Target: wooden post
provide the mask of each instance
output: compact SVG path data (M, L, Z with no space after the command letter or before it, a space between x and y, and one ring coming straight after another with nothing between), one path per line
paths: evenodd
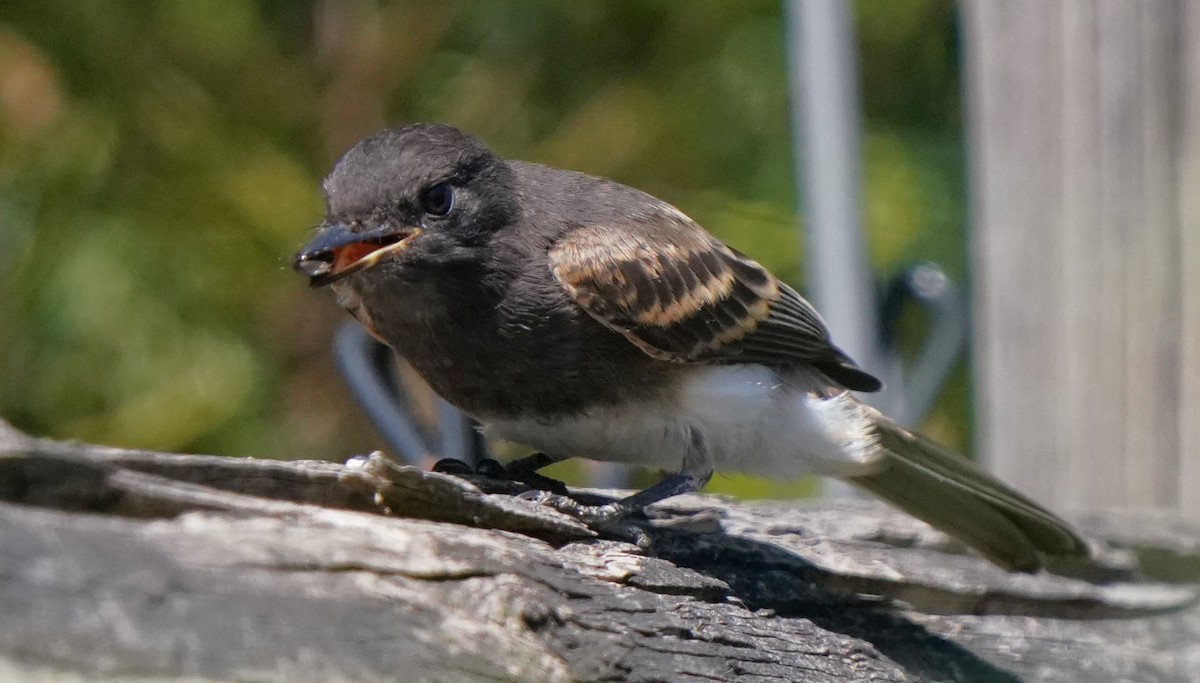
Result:
M966 0L964 14L972 204L973 299L980 449L984 461L1000 476L1045 502L1073 506L1158 505L1200 512L1200 199L1200 2L1074 0L1059 2Z

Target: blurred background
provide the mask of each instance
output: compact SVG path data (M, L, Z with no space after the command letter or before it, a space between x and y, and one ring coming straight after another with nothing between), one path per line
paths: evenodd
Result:
M725 240L802 287L802 246L794 176L782 6L773 0L510 2L346 2L139 0L108 2L8 0L0 12L0 415L28 433L139 448L284 458L341 458L383 446L341 385L328 351L333 328L346 318L326 291L312 292L290 269L290 258L322 217L319 181L340 153L363 135L398 122L437 119L478 134L503 155L609 176L674 202ZM947 0L855 4L863 85L866 218L872 265L881 274L916 259L933 258L959 276L964 270L963 154L955 5ZM937 437L962 447L968 437L963 372L927 426Z
M366 134L401 121L443 120L477 134L504 155L606 175L666 199L803 290L807 207L796 197L816 185L796 175L784 3L773 0L448 2L227 0L6 0L0 8L0 416L32 434L159 450L338 460L385 445L345 390L329 350L334 328L347 318L326 292L309 292L289 261L322 216L319 181L342 151ZM925 0L808 2L849 13L861 103L862 220L870 268L881 283L918 261L933 260L968 289L972 332L971 364L959 363L921 428L935 438L968 453L1032 496L1051 504L1164 506L1200 510L1200 121L1200 0ZM800 496L813 486L721 476L708 488L755 496ZM898 337L910 353L919 347L929 319L906 314ZM578 483L583 475L568 465L553 474Z

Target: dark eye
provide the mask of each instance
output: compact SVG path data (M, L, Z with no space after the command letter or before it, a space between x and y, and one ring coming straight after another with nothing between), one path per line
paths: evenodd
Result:
M425 190L421 197L422 208L427 213L434 216L444 216L452 209L454 201L453 189L448 182L441 182L431 186Z

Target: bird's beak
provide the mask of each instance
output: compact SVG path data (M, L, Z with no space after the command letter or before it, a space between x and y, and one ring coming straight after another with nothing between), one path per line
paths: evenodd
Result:
M366 232L352 232L347 225L340 223L327 223L321 227L319 234L295 256L293 267L299 272L307 276L311 287L325 286L357 271L372 267L386 257L406 249L412 239L421 234L422 230L417 227L389 228Z

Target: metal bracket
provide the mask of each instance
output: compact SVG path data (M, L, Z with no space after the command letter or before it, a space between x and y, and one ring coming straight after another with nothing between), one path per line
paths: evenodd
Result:
M475 466L488 456L487 444L469 418L443 399L437 397L436 424L424 427L412 408L411 398L397 375L397 354L368 334L357 322L348 321L339 328L334 339L334 352L337 365L351 392L370 420L399 459L409 464L418 465L431 458L456 458Z
M938 265L926 262L909 267L888 281L880 311L880 339L888 386L884 396L885 412L902 425L915 426L929 413L950 374L965 351L968 335L968 318L965 302L958 288ZM911 364L904 359L900 345L900 323L910 303L923 308L928 317L928 331Z

